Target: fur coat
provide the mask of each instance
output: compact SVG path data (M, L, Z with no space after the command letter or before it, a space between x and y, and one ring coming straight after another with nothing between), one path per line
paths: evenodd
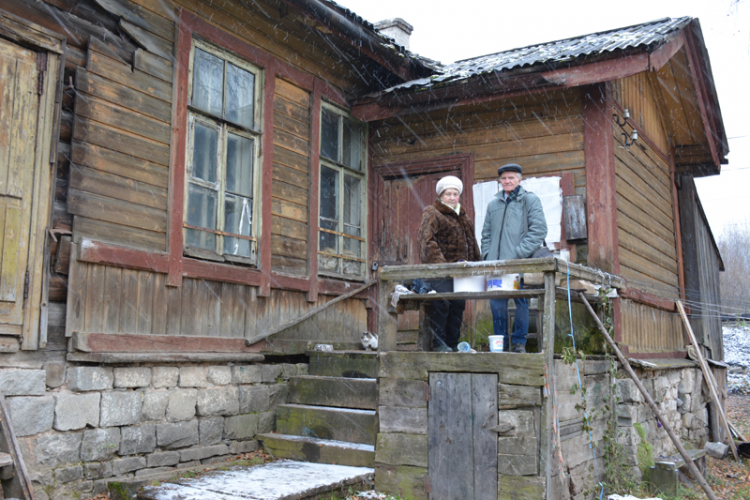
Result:
M425 264L457 262L461 260L470 261L480 261L481 257L475 235L474 226L462 204L459 215L454 210L437 199L433 205L425 207L418 234L419 250L420 261Z

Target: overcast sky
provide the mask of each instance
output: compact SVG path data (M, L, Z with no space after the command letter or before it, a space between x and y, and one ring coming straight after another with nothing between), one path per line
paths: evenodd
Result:
M335 0L372 23L385 19L400 17L415 27L410 40L412 52L446 63L524 46L622 27L667 17L691 16L699 18L712 66L729 144L729 165L723 166L721 175L698 179L697 183L702 202L715 236L739 223L750 229L750 87L750 0L631 0L620 2L592 0L502 2L498 0L435 0L428 2L413 0Z

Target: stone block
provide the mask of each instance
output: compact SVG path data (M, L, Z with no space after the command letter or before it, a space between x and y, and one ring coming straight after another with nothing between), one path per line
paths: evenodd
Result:
M54 477L52 469L35 470L28 470L29 476L32 482L35 482L46 486L54 484Z
M83 479L83 466L79 465L71 467L62 468L55 470L55 480L58 484L61 483L66 483L77 480Z
M42 397L16 397L7 399L12 425L15 433L17 437L27 436L44 432L51 429L54 421L54 412L55 402L53 396L44 396Z
M102 394L101 403L101 411L100 426L104 427L130 425L140 423L143 399L143 392L129 391L127 392L115 392Z
M45 370L46 386L50 388L57 388L61 386L65 383L65 376L66 364L59 362L49 362L45 364Z
M259 444L257 440L248 440L246 441L231 441L229 444L229 450L230 454L237 454L248 453L256 451L260 448Z
M109 477L113 476L112 463L108 461L109 462L95 462L84 464L85 477L89 479L97 479Z
M309 365L305 363L299 363L298 365L297 363L297 368L298 376L304 376L308 375L308 373Z
M692 370L686 369L688 370L682 370L681 374L682 376L679 383L678 388L678 394L690 394L693 392L695 381L695 372Z
M142 424L137 426L125 427L121 428L121 441L119 451L120 456L149 453L153 452L156 446L155 424Z
M281 376L283 380L288 381L292 377L298 375L297 365L293 364L283 363L281 366L282 372Z
M67 383L70 390L83 392L88 391L99 391L113 388L114 377L112 368L98 367L68 367L66 377Z
M270 395L271 393L270 386L266 385L255 385L251 386L239 386L239 411L242 413L250 413L266 411L270 408Z
M284 404L288 402L289 389L287 384L274 384L269 387L270 391L270 396L269 409L275 411L276 407L280 404Z
M157 474L159 474L176 471L175 467L158 467L154 468L142 469L135 472L135 478L146 476L151 476Z
M276 412L263 412L259 414L258 432L259 434L272 432L275 430L276 422Z
M643 396L638 389L633 380L629 379L617 379L617 394L620 400L620 403L641 403L644 401Z
M202 419L199 423L199 441L202 446L217 444L221 442L223 434L224 424L224 419L221 417L210 418Z
M179 386L182 387L189 387L204 388L210 386L207 377L209 368L200 366L180 367Z
M157 445L164 449L176 449L196 445L198 442L198 420L192 420L191 421L176 423L158 424L156 427Z
M710 456L716 459L720 460L724 459L727 455L728 450L729 446L723 443L717 442L707 442L704 447L705 452Z
M176 451L167 452L153 453L147 457L147 461L148 467L159 467L172 466L178 464L180 459L180 453Z
M151 369L146 367L122 367L118 368L114 368L114 388L136 388L149 386L151 382Z
M634 405L628 404L618 404L616 410L618 426L623 427L628 427L632 426L634 422L638 422L638 407Z
M239 440L250 439L256 435L260 418L258 414L251 414L247 415L240 415L226 418L224 424L224 437L227 439L235 439Z
M224 455L229 453L229 449L227 445L223 444L217 444L217 445L198 447L180 451L180 461L183 462L198 460L202 460L211 457L219 455Z
M120 446L121 435L120 428L114 426L113 428L84 430L81 448L81 460L85 462L90 461L101 461L110 459L116 453Z
M100 393L79 394L81 395L62 393L55 395L55 416L54 429L61 431L65 431L81 429L89 425L93 427L98 427L100 414Z
M137 470L146 468L147 464L145 457L130 457L126 458L118 459L112 461L112 467L114 475L119 476Z
M239 404L238 391L237 387L231 386L226 387L217 387L198 391L197 398L197 413L201 416L234 415L239 414Z
M180 372L179 368L175 367L152 367L152 387L157 388L169 388L176 387L178 383Z
M197 400L197 390L193 389L177 389L170 392L166 413L167 420L171 422L190 420L195 416Z
M281 377L282 371L282 365L268 364L266 365L261 365L262 375L262 382L267 383L274 383Z
M217 456L211 457L200 461L201 465L208 465L220 463L225 462L231 458L232 458L231 455L219 455Z
M14 396L45 396L46 386L45 382L46 378L46 371L39 369L4 369L0 371L0 388L2 388L2 392L5 397Z
M227 366L212 366L208 368L208 373L207 378L210 383L216 385L227 385L231 383L232 379L231 367Z
M157 420L161 421L165 418L167 406L169 401L170 393L167 391L145 391L141 413L141 421Z
M82 433L75 433L71 432L69 433L42 435L37 437L30 441L24 441L22 446L24 459L27 468L37 470L41 467L48 469L56 468L68 464L80 462L80 453L82 438Z
M261 365L245 365L243 366L236 366L232 367L232 376L234 384L250 384L262 382L262 369Z

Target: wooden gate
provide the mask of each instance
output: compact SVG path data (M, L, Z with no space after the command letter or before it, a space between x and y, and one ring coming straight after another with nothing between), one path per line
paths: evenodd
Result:
M498 415L498 405L497 396L498 378L497 374L445 373L429 374L431 394L428 406L428 464L431 487L430 498L442 500L496 500L498 496L498 435L490 429L497 425Z

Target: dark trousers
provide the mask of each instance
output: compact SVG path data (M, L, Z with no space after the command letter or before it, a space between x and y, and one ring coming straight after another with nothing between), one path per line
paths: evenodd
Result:
M508 303L509 299L490 299L491 311L493 315L493 325L494 335L504 335L504 351L508 353L512 345L519 344L526 346L529 323L529 310L528 299L521 298L514 299L516 307L514 317L514 322L512 335L510 339L507 332L509 316L508 311ZM521 289L524 288L522 279L521 284Z
M430 307L428 311L428 319L429 330L432 335L432 346L433 350L441 346L446 346L455 350L459 342L460 332L465 305L465 300L455 300L451 301L441 300L430 302ZM453 292L453 279L429 280L430 286L438 293L446 293Z

